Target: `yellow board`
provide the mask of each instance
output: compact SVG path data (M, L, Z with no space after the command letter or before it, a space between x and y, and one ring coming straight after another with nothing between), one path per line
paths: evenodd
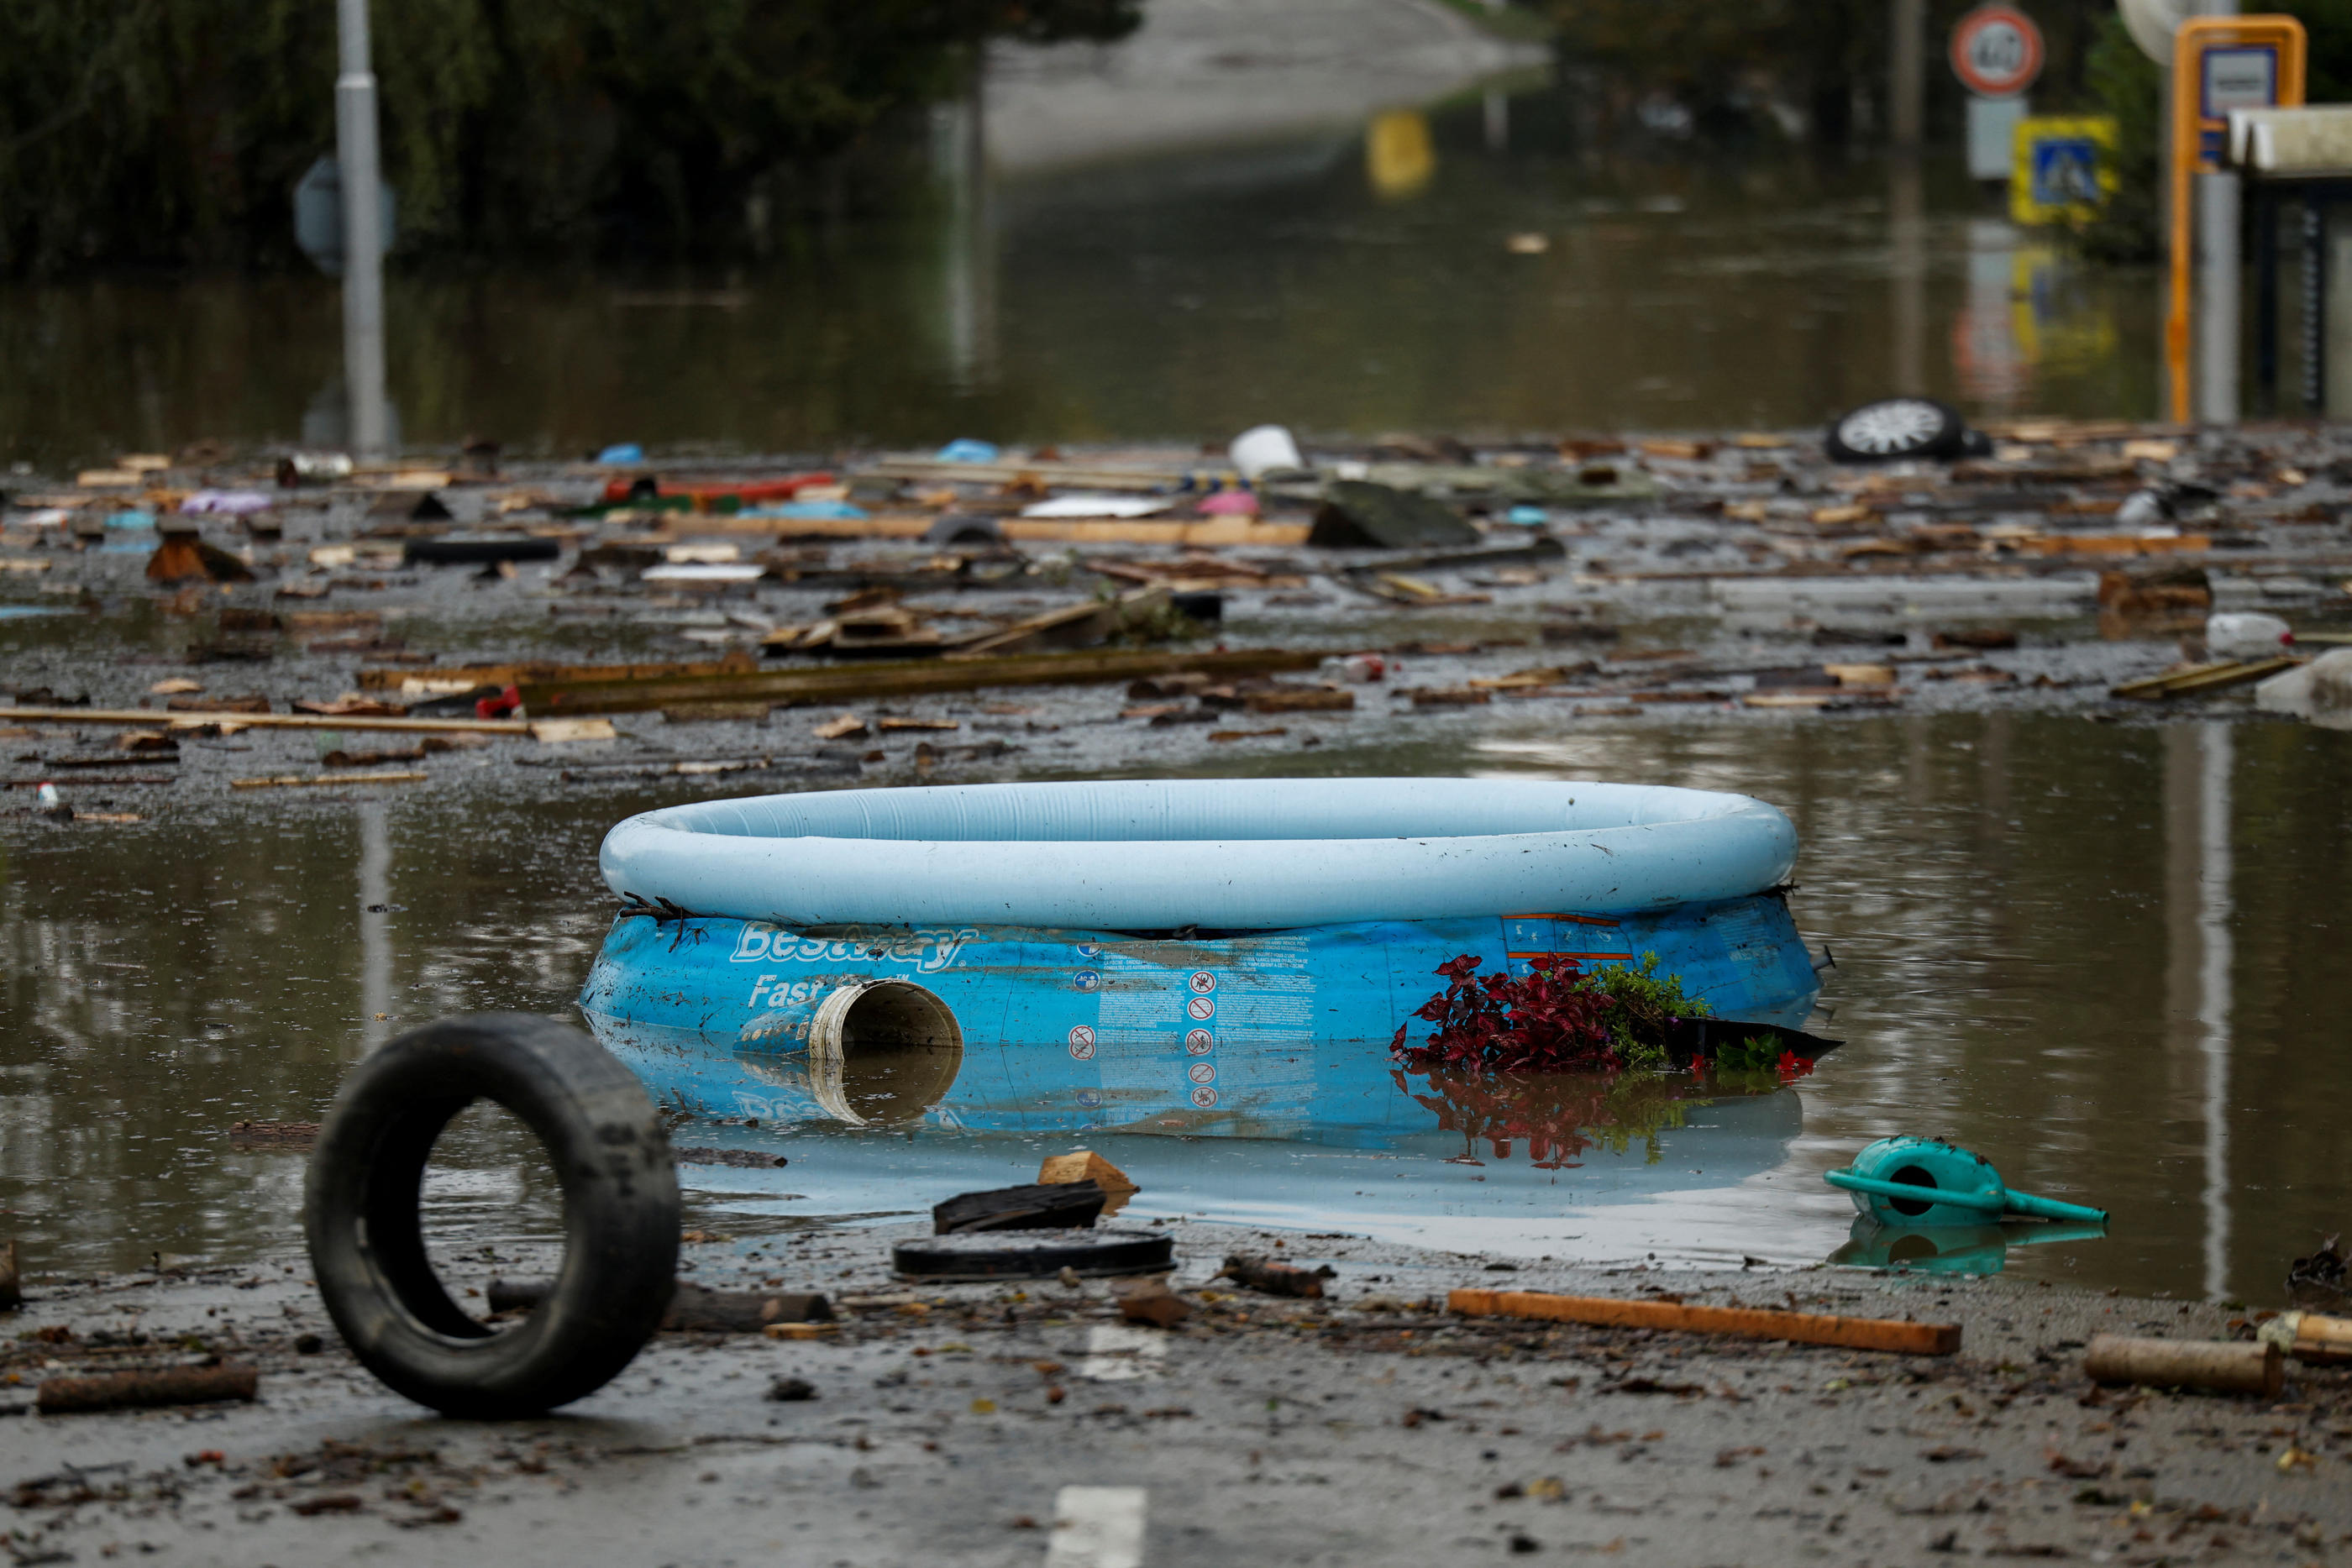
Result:
M2015 130L2010 193L2012 221L2026 225L2084 222L2114 193L2119 183L2116 164L2117 126L2110 116L2030 117L2021 120Z
M2181 23L2174 36L2169 178L2170 260L2165 345L2172 422L2184 424L2189 420L2189 371L2192 173L2220 170L2230 108L2300 106L2305 99L2306 37L2302 22L2290 16L2194 16Z
M1433 144L1427 118L1417 110L1397 110L1376 116L1369 126L1366 138L1367 175L1375 193L1384 199L1415 195L1429 184L1436 169Z

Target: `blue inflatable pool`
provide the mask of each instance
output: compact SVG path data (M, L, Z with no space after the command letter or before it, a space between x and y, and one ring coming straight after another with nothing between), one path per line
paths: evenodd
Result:
M1780 811L1744 797L1661 788L1517 779L1124 781L844 791L698 803L630 818L607 836L602 869L624 904L580 999L591 1028L665 1100L698 1113L784 1122L882 1123L1050 1131L1103 1127L1255 1134L1381 1124L1400 1113L1386 1085L1390 1040L1444 984L1436 967L1463 954L1520 975L1538 958L1582 967L1638 963L1652 952L1719 1017L1796 1029L1818 993L1813 967L1779 891L1793 864L1796 835Z

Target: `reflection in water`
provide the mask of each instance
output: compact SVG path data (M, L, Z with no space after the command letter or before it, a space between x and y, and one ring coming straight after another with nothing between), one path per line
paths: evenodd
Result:
M1365 160L1368 177L1374 194L1391 201L1418 194L1430 184L1437 168L1427 117L1416 111L1396 110L1373 118L1365 135Z
M1890 336L1892 352L1890 389L1898 394L1916 394L1926 390L1926 229L1923 175L1916 151L1891 157L1888 169L1889 273L1892 297Z
M946 346L946 377L957 392L971 393L995 377L997 364L997 239L984 134L984 78L976 74L965 97L936 106L931 112L932 173L944 206L939 222L940 261L940 312Z
M362 850L358 875L358 925L361 957L362 1037L364 1050L371 1051L389 1039L393 956L390 936L390 844L386 808L382 801L369 800L356 807Z
M1260 417L1330 434L1801 426L1896 387L1973 404L2112 417L2153 411L2154 331L2137 279L2039 252L1992 372L1975 356L2000 322L1974 190L1916 162L1850 166L1794 152L1702 152L1683 142L1610 141L1575 89L1483 93L1276 141L1015 176L991 172L984 144L1003 108L974 92L933 114L930 164L891 213L774 240L764 261L722 273L604 274L569 267L397 270L387 279L392 389L414 445L447 447L470 434L504 439L512 453L572 456L614 439L809 452L856 442L930 447L953 434L1034 442L1219 436ZM68 465L205 439L332 444L341 415L339 311L330 279L215 276L0 284L0 456ZM1506 239L1540 234L1549 247L1517 255Z
M2232 946L2231 934L2231 731L2226 724L2207 723L2195 729L2201 762L2199 773L2200 870L2197 926L2204 955L2200 969L2200 1020L2203 1025L2205 1152L2205 1293L2210 1301L2228 1294L2231 1217L2229 1178L2229 1112Z
M1866 1214L1855 1218L1850 1239L1826 1258L1831 1264L1872 1269L1898 1269L1937 1273L1990 1274L2003 1270L2009 1248L2063 1242L2087 1242L2103 1239L2105 1227L2095 1223L2020 1221L1916 1228L1887 1226Z
M764 1082L808 1097L834 1119L848 1126L915 1124L936 1108L954 1084L965 1057L961 1042L890 1041L855 1051L786 1058L744 1054L739 1061L744 1071Z
M1704 1087L1690 1077L1626 1074L1609 1076L1429 1073L1425 1093L1418 1092L1402 1071L1391 1072L1398 1088L1435 1116L1438 1128L1460 1134L1463 1145L1458 1160L1476 1164L1482 1140L1496 1161L1510 1160L1514 1145L1524 1141L1529 1164L1540 1169L1565 1169L1595 1146L1619 1156L1638 1138L1648 1164L1661 1159L1660 1134L1684 1126Z

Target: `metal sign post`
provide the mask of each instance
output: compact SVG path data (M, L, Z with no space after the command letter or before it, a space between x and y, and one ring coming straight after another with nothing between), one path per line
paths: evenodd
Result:
M2306 40L2303 24L2290 16L2192 16L2173 35L2169 192L2170 262L2165 340L2171 420L2185 424L2191 417L2191 277L2197 260L2204 261L2202 285L2199 289L2195 395L2197 417L2225 423L2236 419L2239 321L2239 176L2224 168L2228 112L2234 109L2296 106L2304 102ZM2201 228L2205 244L2194 246Z
M339 0L340 71L336 85L336 111L344 248L343 277L344 356L352 443L358 456L375 457L386 454L388 433L382 277L383 243L375 78L371 67L368 0Z
M1970 177L1987 181L2008 179L2011 171L2016 128L2028 112L2024 94L2037 78L2043 63L2044 45L2041 31L2029 16L2011 5L1996 3L1979 6L1959 19L1950 36L1948 53L1952 70L1970 94L1968 105L1968 162Z

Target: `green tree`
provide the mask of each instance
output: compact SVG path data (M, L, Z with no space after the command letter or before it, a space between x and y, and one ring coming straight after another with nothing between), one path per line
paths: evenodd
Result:
M686 254L723 248L741 238L747 199L765 183L789 182L869 141L895 111L950 91L987 38L1118 37L1139 21L1139 0L404 0L373 11L386 174L400 188L404 243L431 250L585 248ZM283 259L289 248L288 192L305 166L333 145L334 7L331 0L7 0L0 21L0 270L51 270L90 262L174 264Z

